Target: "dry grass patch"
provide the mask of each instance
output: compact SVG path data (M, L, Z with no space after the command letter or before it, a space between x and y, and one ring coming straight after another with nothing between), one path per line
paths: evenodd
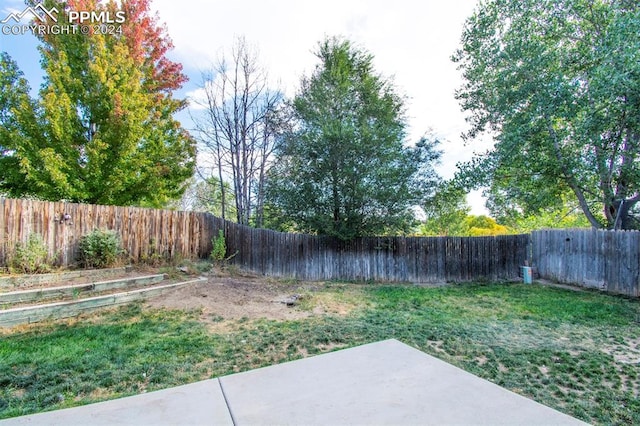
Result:
M594 424L640 424L640 361L638 357L640 338L640 306L638 300L531 285L510 284L454 285L437 288L422 287L289 282L248 277L212 276L208 283L194 286L189 292L179 291L152 301L73 320L12 329L0 338L0 371L9 372L0 376L0 417L9 417L178 385L394 337L515 392ZM281 301L292 295L301 296L292 307Z

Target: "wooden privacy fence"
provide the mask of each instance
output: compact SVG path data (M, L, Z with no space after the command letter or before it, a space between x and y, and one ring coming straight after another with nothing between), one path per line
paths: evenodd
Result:
M487 237L368 237L346 242L333 238L310 235L285 233L242 226L228 222L224 224L219 220L215 228L224 226L228 252L235 255L231 261L245 269L271 276L290 277L305 280L337 280L411 282L467 281L481 278L492 279L512 279L518 276L520 266L524 264L527 255L528 235L519 235Z
M137 262L155 257L174 258L190 258L207 255L211 250L211 236L214 232L210 215L203 213L150 209L133 207L123 207L8 199L0 199L0 266L6 266L18 242L26 242L30 234L36 233L42 236L51 256L56 258L56 264L63 266L69 266L75 263L78 253L78 244L81 237L96 229L104 229L115 230L120 236L123 247L132 262Z
M226 221L205 213L25 200L0 199L0 267L6 267L17 242L26 242L30 234L39 233L59 266L72 266L77 258L79 239L95 229L112 229L119 234L126 252L132 263L160 257L168 259L207 257L212 249L211 239L217 236L219 228L224 230L228 254L235 254L230 261L244 269L267 275L312 280L338 280L416 282L464 281L479 279L510 279L518 277L520 265L529 260L541 278L638 297L640 293L640 232L589 230L549 230L535 231L530 235L518 235L491 237L369 237L346 242L331 238L251 228Z
M589 229L569 229L567 230L544 230L532 232L532 261L540 277L558 282L577 285L635 297L640 296L640 231L612 231Z
M192 258L208 256L212 248L211 240L223 228L227 245L227 254L235 254L230 261L244 269L267 275L310 280L337 280L423 282L462 281L478 279L510 279L518 276L519 268L527 257L528 236L407 238L403 237L362 238L347 242L331 238L300 234L285 233L247 227L223 220L206 213L184 212L127 207L103 206L23 200L0 199L0 266L5 266L17 242L25 242L31 233L41 234L52 255L56 253L58 265L71 266L77 257L79 238L95 229L111 229L117 231L131 262L138 262L157 255L167 258Z

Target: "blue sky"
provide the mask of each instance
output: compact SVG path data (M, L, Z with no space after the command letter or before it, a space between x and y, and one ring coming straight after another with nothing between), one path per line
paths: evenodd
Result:
M42 78L42 74L39 62L39 55L37 51L37 47L38 43L36 38L30 34L22 35L5 35L0 32L0 50L8 52L13 59L18 63L32 87L37 89L41 82ZM0 2L0 20L4 19L7 15L7 4L22 6L20 2L4 0Z
M183 64L184 70L190 80L177 95L182 96L196 96L202 72L207 70L220 54L230 49L236 37L242 35L259 50L261 62L268 71L274 85L278 85L287 95L294 95L302 74L310 74L316 60L311 52L324 36L344 36L374 54L374 66L384 76L393 78L401 93L406 94L410 140L416 140L431 128L443 141L444 159L439 170L444 177L451 177L457 162L470 159L473 151L483 151L491 145L489 140L480 141L471 146L465 146L459 136L467 127L453 92L461 85L460 75L449 58L458 46L464 20L471 15L478 0L397 0L393 2L378 0L325 0L321 2L309 2L298 0L246 0L233 2L213 0L153 0L152 7L158 14L160 22L165 23L175 46L169 57ZM37 90L42 80L36 38L30 35L0 35L0 49L9 53L25 74L33 90ZM21 11L25 6L21 0L0 0L0 21L12 11ZM483 201L477 192L468 197L474 213L484 213ZM189 115L183 112L179 117L187 129L191 127Z

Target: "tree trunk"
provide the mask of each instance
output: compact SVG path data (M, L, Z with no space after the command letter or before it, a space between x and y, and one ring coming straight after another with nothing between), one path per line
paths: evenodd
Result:
M553 141L553 146L555 155L567 183L577 197L580 207L593 228L602 228L602 225L593 214L590 209L587 201L581 188L577 184L573 175L570 170L566 167L565 162L560 147L558 137L553 127L551 119L547 116L546 117L549 133Z

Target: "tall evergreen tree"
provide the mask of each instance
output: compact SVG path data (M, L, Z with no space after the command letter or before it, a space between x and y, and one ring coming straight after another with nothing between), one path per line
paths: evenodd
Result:
M420 204L420 199L437 179L432 166L439 156L434 142L423 139L413 147L405 147L405 120L402 100L389 80L383 78L374 72L372 55L343 39L324 39L316 54L320 62L310 77L303 78L300 90L292 104L295 120L295 130L284 137L276 151L276 161L268 180L269 211L277 213L285 223L295 223L297 230L350 239L358 236L407 232L413 223L412 206Z

